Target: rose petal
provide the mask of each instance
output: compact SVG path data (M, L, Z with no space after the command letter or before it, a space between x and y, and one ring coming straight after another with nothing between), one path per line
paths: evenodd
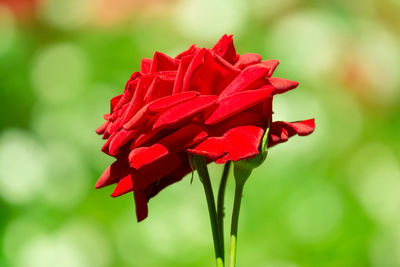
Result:
M146 117L148 109L148 105L145 105L137 112L123 125L123 128L127 130L130 130L138 126Z
M147 58L143 58L141 61L140 70L141 73L145 74L149 74L151 69L152 60Z
M163 158L148 165L138 170L131 169L131 179L127 178L120 180L111 195L112 197L116 197L134 190L138 190L145 189L149 185L167 175L172 172L179 167L181 161L179 157L175 154L169 154L168 156Z
M268 82L272 84L276 89L275 92L276 94L280 94L295 88L300 84L298 82L285 79L276 77L270 77L272 78L268 78Z
M132 174L130 174L126 176L118 182L111 195L111 197L117 197L127 193L133 191L132 178Z
M144 103L148 103L163 97L171 95L173 88L174 84L175 76L156 76L148 89L144 98Z
M184 78L188 69L188 68L192 61L193 57L194 56L186 56L182 58L179 64L175 81L173 89L173 94L179 93L182 91Z
M105 121L101 126L96 129L96 133L99 135L103 134L105 131L105 130L109 123L109 121Z
M315 122L313 118L308 120L293 122L289 122L277 121L272 123L270 129L268 144L269 147L276 145L276 144L285 142L291 137L295 135L304 136L311 134L315 128Z
M262 65L263 64L267 67L269 68L268 77L271 77L276 68L279 65L279 61L274 59L270 59L272 60L268 60L262 61Z
M189 49L181 53L176 56L176 59L180 60L181 59L184 57L192 55L200 48L197 48L194 44L190 46Z
M218 55L227 61L232 64L236 63L239 57L240 56L236 54L235 46L234 48L232 35L228 35L224 34L220 39L213 47L211 50L214 53Z
M153 72L162 71L177 70L178 66L178 64L177 60L164 54L160 52L155 52L150 69L152 73Z
M121 116L120 123L120 128L125 123L129 121L135 114L144 104L144 97L149 86L153 81L154 77L154 75L150 75L146 76L143 76L140 80L138 84L137 88L130 102L128 107L123 116Z
M192 149L188 149L188 152L198 155L205 156L213 159L219 158L215 163L225 163L230 160L232 161L236 161L253 157L259 153L258 148L262 139L264 134L264 130L256 126L247 125L235 127L229 130L221 137L212 137L208 138Z
M153 130L169 127L175 125L184 120L191 117L196 114L214 105L217 99L217 96L207 95L201 95L190 100L179 104L172 107L160 115L153 125Z
M176 152L200 142L205 139L208 135L199 125L191 123L185 126L160 140L155 144L149 147L140 147L135 149L130 152L129 157L130 166L139 169L146 165L151 163L161 158L166 156L172 152Z
M206 120L204 124L209 125L214 124L219 122L242 111L247 109L250 107L262 102L267 98L272 96L273 88L272 86L266 89L253 90L236 93L227 97L223 98L222 100L218 101L218 105L216 109L212 112Z
M238 60L235 64L234 66L240 69L243 69L250 65L256 64L260 62L262 58L262 56L258 54L252 53L241 54Z
M201 94L208 95L212 94L217 95L239 74L240 70L236 68L220 57L212 55L210 51L202 48L194 57L188 68L183 81L182 91L196 91Z
M134 191L135 210L136 210L137 221L139 222L145 219L148 215L148 209L147 202L148 200L144 191L142 190L136 190L138 191Z
M120 148L130 140L134 138L134 136L136 136L138 132L137 130L129 130L123 129L117 133L116 134L112 139L110 142L108 149L109 155L114 156L118 154L120 150Z
M148 108L150 112L157 113L155 112L160 112L164 111L173 106L178 104L192 99L199 95L199 92L189 91L188 92L184 92L175 94L158 99L149 104Z
M126 176L129 175L129 169L127 164L127 160L124 158L120 158L122 159L118 159L105 170L98 180L95 186L96 189L98 189L117 182L122 179Z
M260 63L260 64L251 65L244 69L233 81L223 90L219 96L219 99L222 99L237 92L244 91L248 89L253 85L261 81L264 81L267 76L269 69Z
M266 118L258 113L250 111L243 111L222 121L214 125L210 125L207 127L207 131L211 137L212 136L218 137L223 135L230 129L240 126L251 125L259 127L265 130L267 123Z

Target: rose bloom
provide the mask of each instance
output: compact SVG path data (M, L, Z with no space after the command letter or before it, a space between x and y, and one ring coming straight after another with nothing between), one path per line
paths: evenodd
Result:
M298 86L297 82L271 76L279 63L277 60L263 60L259 54L249 53L240 55L236 53L231 36L224 35L211 49L199 48L194 45L174 58L156 51L152 59L143 58L141 62L140 71L133 73L127 82L123 93L111 99L111 109L109 114L104 115L105 123L95 131L107 140L102 148L103 152L117 159L101 176L95 187L99 188L116 183L115 188L111 196L116 197L133 191L138 222L144 219L148 216L147 202L167 186L181 180L184 176L192 171L188 153L206 157L208 163L215 162L219 164L253 158L259 153L259 147L268 126L270 127L268 135L268 147L286 141L293 135L307 135L314 131L314 119L292 122L272 121L272 101L274 95L283 93Z

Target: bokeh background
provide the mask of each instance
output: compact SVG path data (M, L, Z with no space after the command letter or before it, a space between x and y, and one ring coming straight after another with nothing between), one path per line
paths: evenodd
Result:
M189 177L164 191L150 201L150 217L140 224L136 222L131 194L115 199L109 198L112 188L94 190L94 182L112 160L100 151L103 140L93 132L102 122L102 115L108 111L110 98L120 93L131 73L138 69L141 57L150 57L157 50L173 56L193 43L209 47L224 33L233 34L238 53L253 52L282 61L276 75L301 82L299 88L274 99L275 118L289 121L316 117L316 133L306 138L297 137L270 150L268 161L255 172L246 185L239 227L238 266L287 267L393 267L400 266L400 34L400 0L315 1L285 0L146 0L0 0L0 266L32 267L183 266L214 266L213 251L207 210L201 185L197 177L191 185ZM232 203L233 183L230 175L227 192L227 204ZM221 165L211 167L214 182L219 179ZM229 204L226 208L227 222L232 211Z

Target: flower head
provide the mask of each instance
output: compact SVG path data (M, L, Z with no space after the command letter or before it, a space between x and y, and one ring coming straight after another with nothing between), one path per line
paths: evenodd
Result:
M209 162L223 163L253 158L259 153L259 146L269 125L268 146L287 141L293 135L309 135L314 129L314 119L290 123L272 121L272 100L274 95L283 93L298 86L297 82L271 76L279 63L277 60L262 60L261 55L250 53L240 55L236 53L231 36L224 35L211 49L199 48L194 45L174 58L170 57L159 52L155 53L152 59L142 59L140 71L133 73L128 81L122 94L111 99L111 113L104 115L106 122L95 131L107 140L101 150L107 154L116 158L115 162L104 172L96 184L96 188L117 184L111 196L115 197L130 192L134 193L138 222L147 217L147 201L167 186L180 180L191 171L188 153L205 156Z

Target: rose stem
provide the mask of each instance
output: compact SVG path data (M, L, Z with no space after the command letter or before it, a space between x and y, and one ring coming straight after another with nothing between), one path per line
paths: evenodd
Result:
M235 186L235 190L234 203L232 215L231 226L230 251L229 267L234 267L236 263L237 238L238 224L239 214L242 196L244 185L251 173L253 169L243 168L240 164L235 164L234 168Z
M236 257L237 239L238 221L242 195L244 184L236 184L234 202L231 225L230 249L229 266L230 267L234 267L236 263Z
M224 226L223 222L224 214L224 198L226 185L231 163L229 160L224 166L224 168L220 183L218 194L217 209L217 216L219 231L219 235L220 235L219 239L221 243L221 246L224 252Z
M199 174L200 179L203 185L207 201L211 225L214 244L214 248L216 257L217 267L224 267L224 254L219 237L218 225L217 218L215 202L210 179L205 159L201 156L193 155L193 162Z

